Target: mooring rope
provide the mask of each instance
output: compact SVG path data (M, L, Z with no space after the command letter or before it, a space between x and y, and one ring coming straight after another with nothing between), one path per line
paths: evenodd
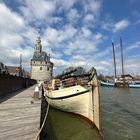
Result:
M38 138L43 128L47 118L49 109L49 102L47 108L46 112L42 125L37 134L34 140L38 140ZM45 98L46 100L46 97Z

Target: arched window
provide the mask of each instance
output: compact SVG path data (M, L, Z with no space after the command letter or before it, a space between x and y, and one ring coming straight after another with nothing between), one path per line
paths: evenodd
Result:
M42 70L42 67L40 67L40 70Z
M47 71L49 71L49 67L47 67Z

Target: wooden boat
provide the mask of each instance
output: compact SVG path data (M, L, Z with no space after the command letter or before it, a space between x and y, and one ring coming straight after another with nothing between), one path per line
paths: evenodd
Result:
M120 78L117 76L116 69L116 62L115 51L114 42L112 41L113 54L113 58L114 70L114 80L112 81L108 80L102 81L104 80L100 81L100 83L102 86L115 87L122 87L120 88L125 87L123 88L129 87L128 82L125 78L127 76L132 76L128 74L126 75L124 75L124 70L123 55L123 50L122 43L122 39L120 36L120 42L121 56L121 61L122 67L121 65L122 70L121 68L122 74Z
M55 108L60 110L77 114L85 118L93 124L96 129L98 129L98 132L101 132L100 119L100 101L99 88L98 83L96 70L93 67L89 74L87 74L88 80L87 84L85 81L85 78L78 77L71 77L64 79L53 79L51 83L49 84L44 84L44 93L47 101L49 105Z
M115 83L107 81L100 81L100 85L105 86L111 87L115 87Z
M116 78L117 80L116 71L116 62L115 53L114 42L112 41L113 54L113 58L114 70L114 80L113 81L107 80L101 80L100 83L101 86L114 87L116 86Z

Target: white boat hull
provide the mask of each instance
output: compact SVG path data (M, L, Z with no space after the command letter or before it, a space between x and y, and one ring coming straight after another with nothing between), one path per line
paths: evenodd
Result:
M73 86L75 87L65 89L61 89L61 93L58 89L58 93L57 93L54 91L57 96L53 96L53 99L51 95L54 94L52 90L52 93L49 93L49 91L47 96L46 96L48 103L54 107L58 108L65 111L71 112L82 115L88 118L93 122L93 112L92 99L92 95L91 90L89 91L86 89L80 86ZM69 90L69 93L71 93L71 95L66 95L66 90ZM73 95L73 97L68 97L72 95ZM81 94L78 93L82 92L81 93ZM76 91L79 90L78 92ZM58 95L59 93L59 97ZM58 100L57 98L58 96ZM82 93L83 92L85 93ZM59 98L60 97L62 98Z

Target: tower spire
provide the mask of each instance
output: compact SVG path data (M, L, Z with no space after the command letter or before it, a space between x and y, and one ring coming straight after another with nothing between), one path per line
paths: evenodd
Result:
M39 37L37 37L36 42L36 52L42 52L42 51L41 38Z

